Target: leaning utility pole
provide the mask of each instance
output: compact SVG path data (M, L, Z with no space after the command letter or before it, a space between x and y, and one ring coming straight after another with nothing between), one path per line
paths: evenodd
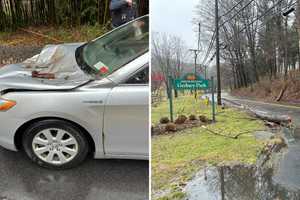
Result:
M201 25L199 22L198 27L198 36L197 41L198 39L197 49L189 49L190 51L194 53L194 72L196 76L197 73L197 61L198 55L201 51L200 47L201 48L200 42L201 36Z
M194 71L195 77L197 74L197 61L198 55L200 51L201 50L195 49L190 49L190 51L194 52ZM194 93L195 91L195 99L197 99L197 90L195 89Z
M190 49L190 51L194 53L194 73L196 77L197 74L197 62L198 54L199 54L201 50L200 49L200 39L201 29L201 25L199 22L198 27L199 25L198 40L198 48L196 49ZM195 92L195 99L197 99L197 90L193 91Z
M218 105L220 105L222 104L221 99L221 83L220 66L220 49L219 32L219 11L218 0L215 0L215 19L216 41L216 59L217 77L217 101Z

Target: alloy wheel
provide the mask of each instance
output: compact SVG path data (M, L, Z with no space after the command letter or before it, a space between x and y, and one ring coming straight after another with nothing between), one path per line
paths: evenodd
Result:
M36 134L32 141L32 145L33 151L39 158L45 162L56 165L62 165L71 161L78 153L78 143L71 133L62 129L54 128L51 128L40 131L38 134Z

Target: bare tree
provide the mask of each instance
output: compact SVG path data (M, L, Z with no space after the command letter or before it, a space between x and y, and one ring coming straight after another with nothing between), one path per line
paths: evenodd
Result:
M183 69L183 62L186 57L188 52L186 46L184 42L180 37L174 36L172 37L174 49L174 56L173 60L174 64L173 74L173 78L178 78L182 75ZM178 96L178 92L179 91L175 90L175 98L179 97Z
M231 78L234 88L247 87L255 83L260 81L260 77L267 76L271 79L287 75L289 70L296 69L297 63L299 66L299 47L295 48L293 44L296 40L299 44L299 36L295 35L296 26L286 22L288 18L283 16L283 12L296 4L291 0L227 0L225 1L220 1L220 24L221 56L223 65L229 67L232 74ZM204 33L208 39L205 44L214 43L214 17L211 13L214 5L209 0L202 0L196 8L196 13L195 22L200 20L203 25ZM205 52L208 56L203 57L207 60L214 55L214 47L212 44L212 50ZM300 14L298 14L298 24L300 24Z
M159 70L164 76L164 82L166 86L167 91L169 91L169 87L170 87L168 79L169 76L172 76L172 68L171 63L173 55L174 57L173 44L171 38L167 34L153 33L152 36L152 58L153 62L151 63L156 63Z
M179 37L155 32L152 35L152 65L153 65L152 69L158 69L159 72L163 74L164 78L164 83L168 91L169 87L168 77L170 76L175 79L180 77L183 69L182 68L183 61L187 54L187 49L183 40ZM177 91L175 91L175 97L179 96L178 95Z

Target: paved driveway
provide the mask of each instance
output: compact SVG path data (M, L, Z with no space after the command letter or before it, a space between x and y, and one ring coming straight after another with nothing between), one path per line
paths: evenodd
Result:
M62 171L54 171L41 168L32 163L26 157L22 152L14 152L8 151L0 147L0 200L107 200L116 200L120 199L125 200L141 200L148 199L148 161L118 160L99 160L89 159L82 165L73 169Z

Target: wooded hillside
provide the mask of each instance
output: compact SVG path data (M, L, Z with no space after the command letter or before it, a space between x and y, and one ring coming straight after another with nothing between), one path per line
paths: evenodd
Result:
M259 82L261 77L269 77L270 80L282 77L286 79L289 71L299 69L299 36L297 32L298 25L295 19L295 9L297 6L297 0L229 0L220 2L219 10L220 18L219 24L220 28L221 60L224 70L231 71L226 78L231 80L231 87L236 88L247 87ZM205 53L207 54L202 63L204 65L209 65L214 61L215 53L215 18L211 11L214 10L214 6L208 1L202 0L202 2L197 8L197 16L194 21L200 21L206 32L207 44L210 48Z
M109 6L110 0L0 0L0 31L5 31L14 30L19 27L42 25L59 25L74 26L84 24L93 25L97 23L105 26L110 20ZM135 2L138 8L139 14L140 15L148 14L149 6L149 0L136 0Z

